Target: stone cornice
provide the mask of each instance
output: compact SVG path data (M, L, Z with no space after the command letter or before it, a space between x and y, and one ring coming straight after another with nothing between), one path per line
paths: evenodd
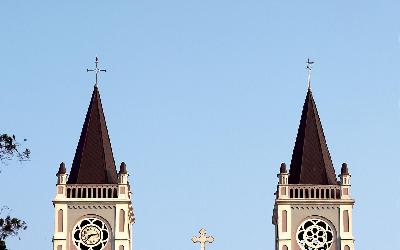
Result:
M275 204L280 205L289 205L293 206L300 205L321 205L326 206L326 205L330 206L341 205L354 205L355 201L354 199L342 200L324 200L318 199L320 200L312 199L301 199L297 200L291 199L279 199L275 201Z

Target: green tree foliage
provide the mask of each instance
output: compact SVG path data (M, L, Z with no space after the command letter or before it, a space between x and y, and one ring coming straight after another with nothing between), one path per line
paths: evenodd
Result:
M27 148L21 150L21 145L20 143L16 141L16 139L15 135L9 136L11 135L5 134L0 134L0 161L3 163L8 160L13 160L11 159L16 158L21 161L28 160L30 156L30 150ZM26 141L26 139L23 140Z
M21 220L17 218L13 218L9 215L8 215L4 217L6 218L0 218L0 250L7 250L6 243L5 245L5 241L8 237L17 236L18 236L19 232L23 230L27 229L27 227L26 222ZM5 207L0 210L3 211L8 208L6 208Z
M11 160L15 158L21 161L29 160L30 154L29 148L21 149L21 144L16 141L16 137L13 135L11 136L7 134L0 134L0 165L6 164L6 162ZM6 215L3 219L3 212L9 208L4 207L0 209L0 250L7 250L5 240L10 237L17 236L23 230L27 228L26 222L20 219L9 216L11 215Z

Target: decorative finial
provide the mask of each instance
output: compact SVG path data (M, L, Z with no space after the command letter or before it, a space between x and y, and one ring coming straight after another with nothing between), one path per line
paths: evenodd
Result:
M287 173L286 163L285 165L285 163L281 163L280 170L281 175L283 173Z
M341 175L348 175L349 174L348 167L347 163L343 163L341 169Z
M95 68L93 69L87 69L87 72L95 72L95 84L96 88L98 84L98 74L101 72L106 72L106 70L104 69L99 69L98 66L99 61L97 56L96 55L95 62Z
M127 174L126 166L125 162L122 162L120 166L120 169L119 174Z
M310 59L308 58L306 63L307 63L306 69L308 70L308 88L310 91L311 87L311 78L312 64L314 64L314 61L310 61Z
M65 163L63 162L61 162L57 175L64 174L66 174L66 170Z
M201 250L205 250L205 244L208 243L212 243L214 241L214 237L212 236L206 236L206 231L203 227L199 232L200 236L196 236L192 237L192 242L195 243L200 243L201 247Z

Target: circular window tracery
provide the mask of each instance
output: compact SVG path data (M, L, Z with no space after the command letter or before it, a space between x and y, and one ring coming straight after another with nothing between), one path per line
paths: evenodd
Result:
M310 219L303 222L300 226L297 231L297 235L296 239L298 244L302 250L328 250L331 246L333 242L333 238L334 234L332 228L324 221L320 219L314 218L316 219Z
M109 237L109 232L107 227L105 223L97 218L84 218L75 225L72 235L74 244L78 249L83 250L100 250L104 248L108 241Z

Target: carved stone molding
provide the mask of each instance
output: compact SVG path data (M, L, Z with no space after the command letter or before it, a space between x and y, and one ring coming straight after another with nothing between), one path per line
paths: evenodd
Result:
M68 208L71 209L112 209L116 206L106 205L68 205Z
M291 209L302 210L325 210L325 209L329 210L333 209L337 209L340 207L330 206L291 206Z

